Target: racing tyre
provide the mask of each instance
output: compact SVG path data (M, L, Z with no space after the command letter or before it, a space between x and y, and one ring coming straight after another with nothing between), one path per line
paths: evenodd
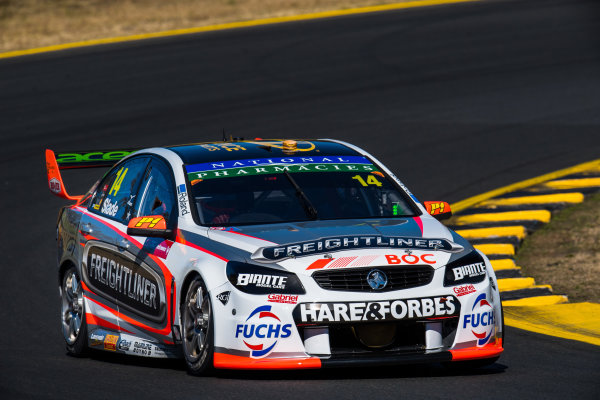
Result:
M187 291L185 299L181 306L182 326L183 326L182 339L183 352L187 367L189 373L193 375L202 375L209 371L212 366L214 347L214 340L212 310L210 298L209 294L203 281L200 277L196 277L191 283Z
M66 345L66 349L69 354L75 356L83 356L87 351L87 325L85 319L85 312L83 298L83 291L79 277L75 268L71 267L63 275L61 287L61 318L62 330Z

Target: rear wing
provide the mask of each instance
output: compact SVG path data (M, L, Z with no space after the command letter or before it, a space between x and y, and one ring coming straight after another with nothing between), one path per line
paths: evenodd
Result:
M67 193L63 180L59 170L66 169L96 167L109 167L130 154L139 149L113 150L101 150L82 152L84 151L72 152L61 152L57 153L47 148L45 152L46 162L47 178L50 191L57 196L68 200L77 201L81 200L83 196L81 195L72 196Z

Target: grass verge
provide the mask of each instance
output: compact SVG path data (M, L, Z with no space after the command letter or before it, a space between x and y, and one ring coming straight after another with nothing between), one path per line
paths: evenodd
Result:
M405 2L411 0L172 0L168 1L162 0L0 0L0 52L33 48L78 41L147 33L167 30L197 27L221 23L244 21L263 18L278 17L315 12L375 5Z
M553 217L549 223L526 238L516 255L517 265L521 266L523 275L533 277L538 284L551 284L556 294L566 294L571 302L581 302L586 301L600 303L600 193L590 197L580 204L563 210Z

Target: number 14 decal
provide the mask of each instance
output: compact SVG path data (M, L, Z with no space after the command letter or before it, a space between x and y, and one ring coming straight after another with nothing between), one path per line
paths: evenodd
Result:
M364 178L359 175L356 175L351 178L356 180L364 187L366 187L370 185L375 185L381 188L382 184L374 175L368 175L366 180L366 182Z

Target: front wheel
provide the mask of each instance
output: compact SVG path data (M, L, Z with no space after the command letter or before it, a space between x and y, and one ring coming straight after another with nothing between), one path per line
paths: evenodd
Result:
M63 335L66 343L66 349L68 353L74 356L81 356L85 354L87 350L87 325L85 319L85 312L83 298L83 292L77 272L75 268L71 267L65 273L62 280L61 291L61 318Z
M191 283L189 287L184 301L181 306L181 311L183 331L183 352L189 373L193 375L201 375L211 368L213 357L213 345L214 341L212 311L210 297L203 280L197 276Z

